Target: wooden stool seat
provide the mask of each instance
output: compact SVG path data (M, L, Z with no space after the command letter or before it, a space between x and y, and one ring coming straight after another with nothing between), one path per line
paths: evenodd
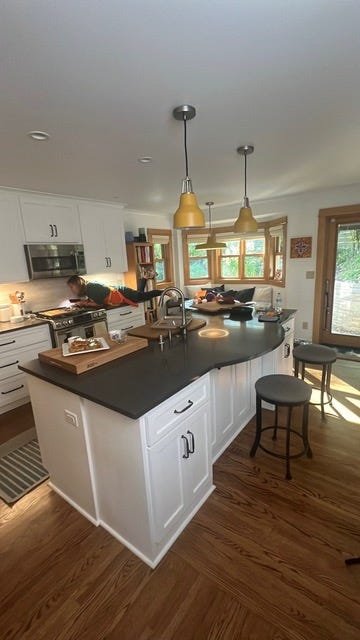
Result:
M309 385L303 381L288 375L279 374L265 376L259 379L255 384L256 396L256 430L255 439L249 455L254 456L258 447L270 455L286 460L286 479L291 479L290 466L290 460L301 456L305 454L309 457L312 457L312 453L308 439L308 409L311 396L311 389ZM277 440L277 430L286 430L286 450L285 454L269 450L261 444L261 437L262 433L271 429L273 432L273 440ZM275 424L270 427L262 427L262 400L275 405ZM291 427L292 408L297 406L303 406L302 432L297 431ZM290 441L291 433L301 438L304 446L303 450L294 454L290 454ZM278 406L284 406L288 408L287 421L286 427L278 424Z

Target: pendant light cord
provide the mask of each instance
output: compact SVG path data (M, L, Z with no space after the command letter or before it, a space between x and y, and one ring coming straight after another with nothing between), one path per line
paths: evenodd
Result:
M186 176L184 177L188 178L189 177L188 166L188 160L187 141L187 120L185 115L184 118L184 144L185 160L185 164Z
M245 153L244 158L245 162L244 171L245 189L244 197L247 198L247 153Z
M210 234L211 236L212 228L212 218L211 209L211 205L208 205L209 215L209 224Z

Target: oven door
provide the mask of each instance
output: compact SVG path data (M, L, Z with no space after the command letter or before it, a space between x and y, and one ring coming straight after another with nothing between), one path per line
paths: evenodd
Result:
M84 339L87 338L99 336L104 336L107 332L107 324L105 320L95 321L90 322L86 324L74 326L54 331L55 346L61 346L62 344L67 342L70 337L78 336Z
M77 274L81 275L86 273L86 270L83 245L58 245L54 244L44 245L34 245L24 245L29 276L31 280L59 277L67 277L71 275Z

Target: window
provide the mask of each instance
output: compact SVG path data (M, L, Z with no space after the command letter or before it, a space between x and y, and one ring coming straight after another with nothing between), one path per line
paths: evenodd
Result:
M154 252L154 267L156 274L156 284L161 286L169 286L174 284L173 265L172 230L152 229L148 229L148 241L152 243Z
M217 228L216 235L218 240L226 243L226 248L210 251L197 251L195 247L206 240L203 230L183 231L183 245L185 284L201 284L205 281L210 281L215 284L226 283L244 283L257 282L270 283L276 280L276 285L285 286L285 258L286 230L287 218L263 222L262 227L257 233L251 236L235 236L232 227Z

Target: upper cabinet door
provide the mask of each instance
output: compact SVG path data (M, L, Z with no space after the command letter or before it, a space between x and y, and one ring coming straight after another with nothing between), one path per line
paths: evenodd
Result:
M26 242L31 243L67 243L82 244L79 219L77 207L75 201L62 199L63 198L32 196L20 196L20 204L23 221Z
M105 238L105 242L107 249L107 254L110 259L110 270L114 273L122 273L127 271L128 267L126 250L124 224L122 211L111 208L103 219Z
M23 231L17 197L11 194L1 193L0 196L0 283L17 282L23 282L29 280L24 251L24 242Z
M87 273L122 273L127 270L127 261L122 209L97 203L84 202L79 204L80 220L85 253L85 258Z

